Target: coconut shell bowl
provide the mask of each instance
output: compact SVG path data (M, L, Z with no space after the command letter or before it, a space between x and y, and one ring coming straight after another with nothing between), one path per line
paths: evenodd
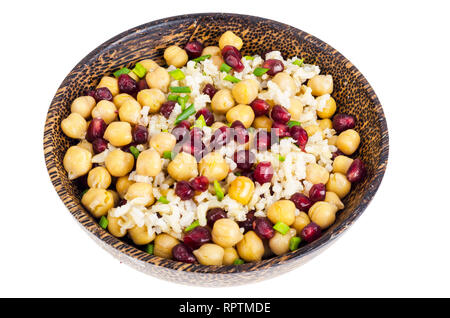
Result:
M45 123L44 143L45 160L50 178L59 196L75 219L94 241L121 261L147 274L170 281L187 284L207 286L228 286L248 283L274 277L298 267L322 251L350 227L364 211L374 196L382 180L388 160L388 130L382 107L373 89L356 67L340 53L324 42L305 32L285 24L258 17L233 14L212 13L177 16L156 21L136 27L116 36L95 49L77 64L64 80L52 100ZM243 55L258 54L273 50L281 51L285 58L294 56L303 57L306 63L318 65L322 74L332 74L334 82L334 91L332 95L338 104L338 111L354 115L357 119L357 130L361 137L361 144L356 156L364 160L367 170L367 175L363 182L356 184L348 196L344 198L345 209L337 214L336 222L315 241L287 254L252 263L235 266L209 266L183 263L151 255L135 247L126 239L118 239L100 227L96 219L84 209L80 201L82 190L75 181L69 180L63 165L63 157L66 151L74 142L64 135L60 127L61 121L69 115L71 102L77 97L96 86L101 77L125 66L130 67L140 60L150 58L164 66L163 53L165 48L175 44L181 46L193 39L198 39L206 45L216 45L219 35L230 29L244 40Z

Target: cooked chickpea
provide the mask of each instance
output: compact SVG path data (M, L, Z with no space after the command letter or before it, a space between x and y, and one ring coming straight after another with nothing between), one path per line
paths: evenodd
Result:
M128 230L128 233L133 242L137 245L145 245L151 243L155 238L155 233L150 234L149 235L147 226L138 227L136 224L134 227Z
M334 135L328 138L328 144L331 145L335 146L337 141L338 137L337 135Z
M106 190L111 193L113 197L114 205L115 207L119 202L120 198L117 192L113 190Z
M229 172L229 167L226 161L220 153L216 152L211 152L201 159L198 166L199 171L200 175L206 176L211 183L215 180L219 181L225 179Z
M219 46L222 50L225 46L229 45L233 46L239 50L243 47L243 43L242 39L231 31L225 31L227 32L223 33L219 39Z
M310 209L308 213L311 221L315 223L321 227L321 229L325 229L334 223L335 219L335 214L337 210L336 206L324 201L320 201L315 203Z
M211 107L213 111L220 114L224 114L234 106L235 104L231 91L228 89L222 89L218 91L217 91L215 95L213 97L211 103Z
M106 189L110 186L111 182L111 176L105 167L98 166L89 171L87 181L89 187L92 188L97 188Z
M278 222L282 222L289 226L293 224L295 220L295 212L296 208L294 203L289 200L280 200L275 202L268 208L267 212L267 216L271 222L275 224Z
M243 234L240 231L239 225L234 221L230 219L226 218L218 219L214 224L212 231L212 238L213 242L225 248L227 247L231 247L235 245L243 238Z
M113 102L118 110L120 108L126 100L130 99L134 99L132 96L126 93L121 93L117 95L113 98Z
M233 86L232 91L232 95L236 102L240 104L244 104L248 105L249 104L257 97L258 93L259 84L253 79L247 79L241 81Z
M317 110L317 113L320 118L324 119L328 119L332 117L336 111L336 103L333 97L330 96L326 101L325 104L324 108L321 110ZM316 98L318 99L322 98L320 97Z
M137 124L140 117L141 106L138 101L137 101L133 98L129 98L125 100L124 100L119 109L118 112L120 120L124 122L127 122L134 125Z
M139 62L146 70L148 72L152 71L159 67L159 65L154 61L150 59L144 59Z
M328 182L329 178L329 172L323 167L316 163L312 163L307 165L306 170L306 179L313 184L316 184L321 183L325 184Z
M136 164L136 170L137 174L147 176L154 177L160 173L162 169L162 162L161 158L159 154L156 150L151 149L147 149L139 154Z
M128 174L117 179L116 186L116 190L121 198L124 198L130 186L135 183L134 181L130 180Z
M108 76L103 76L105 77L102 77L98 85L97 84L97 88L105 87L109 89L109 90L113 96L116 96L119 92L118 80L116 78Z
M105 189L91 188L84 194L81 201L83 205L94 217L99 218L107 214L110 209L114 207L114 200L112 194Z
M68 173L68 178L71 180L79 177L84 175L88 173L92 166L91 158L92 160L92 154L87 150L79 146L71 146L67 151L64 156L63 163L64 168Z
M168 65L172 65L178 68L180 68L186 64L188 60L188 56L185 50L176 45L172 45L172 46L167 47L164 52L164 58L166 62Z
M166 132L162 132L152 136L150 140L150 146L154 149L161 155L166 151L172 151L175 146L176 142L176 139L174 135L170 133Z
M333 129L332 122L330 119L326 118L318 121L319 128L323 131L327 129Z
M239 257L239 256L235 248L231 247L228 247L224 249L223 264L226 265L233 265L233 264Z
M171 81L170 76L168 72L165 68L159 67L152 71L147 73L145 78L148 86L152 88L158 89L165 93L167 93L170 82Z
M337 148L347 155L351 155L358 149L360 142L360 136L358 132L352 129L348 129L340 133L337 140L336 144Z
M226 113L226 117L227 121L231 123L237 120L241 121L244 125L248 129L252 124L255 117L253 110L250 106L241 104L238 105L233 107Z
M290 96L294 96L297 92L297 87L294 81L290 75L284 72L279 72L281 73L277 73L272 79L272 82L276 83L280 89L280 90L284 92L288 91L290 94Z
M224 62L223 58L221 57L223 56L217 55L212 55L210 59L211 59L212 63L219 69L220 69L220 67Z
M163 92L159 89L155 88L150 88L152 89L146 89L142 90L138 93L137 98L138 102L143 106L149 106L151 111L149 112L154 113L158 112L161 106L166 100L166 98Z
M301 235L300 234L304 227L310 223L310 219L307 213L303 212L300 212L299 215L296 216L295 219L293 226L296 230L297 231L297 235Z
M108 224L107 229L112 235L119 238L124 236L126 235L126 231L121 232L121 226L120 228L119 221L122 219L119 217L113 217L109 212L107 216ZM123 218L122 221L123 223Z
M247 262L253 262L260 261L265 252L264 245L262 241L254 231L248 231L244 236L242 240L237 244L237 250L240 257Z
M152 185L147 183L139 182L137 182L130 185L124 197L127 201L135 200L135 204L136 204L148 207L148 206L152 205L155 201L153 193Z
M204 244L198 249L193 251L193 253L201 265L223 265L224 249L220 246L215 244L207 243L208 244Z
M340 155L336 157L333 162L333 172L338 172L344 174L346 174L349 168L353 161L353 159L343 155Z
M108 124L117 119L117 109L114 103L110 101L104 100L102 100L93 108L92 113L92 117L95 118L101 118L106 122L104 123Z
M272 120L266 116L259 116L254 119L252 126L257 129L264 129L268 131L269 133L271 130L272 124Z
M80 114L76 113L71 113L70 115L61 122L61 128L62 130L68 137L76 139L81 139L85 136L88 126L86 120Z
M189 154L184 152L179 152L175 157L168 165L167 170L171 177L177 181L187 181L197 176L198 174L196 158Z
M323 200L335 206L337 210L340 210L344 208L344 205L336 193L328 191L326 193L325 200Z
M214 122L211 126L212 132L214 132L219 128L223 126L226 126L223 122L219 121Z
M329 191L336 193L340 199L344 198L350 191L351 187L351 183L350 182L344 174L340 173L336 172L338 173L333 173L331 174L328 182L326 185L326 190Z
M154 242L154 255L158 256L163 258L172 259L172 251L173 247L180 243L179 242L176 238L175 238L170 235L165 233L160 233L162 234L157 235Z
M333 91L333 79L331 75L315 75L315 76L308 80L307 86L311 88L312 90L312 95L317 96L319 96L327 94L331 94Z
M94 154L93 147L91 143L84 139L80 141L77 146L78 146L89 151L93 156Z
M295 96L290 98L290 106L288 110L291 115L291 120L299 121L301 116L303 112L303 106L300 100Z
M95 107L96 103L94 98L90 96L82 96L77 98L72 102L71 107L71 112L80 114L82 117L86 119L90 117L93 108Z
M108 125L106 129L104 134L104 138L110 142L113 146L117 147L121 147L127 145L132 142L132 138L131 127L130 123L126 122L119 121L113 122Z
M254 184L252 180L247 177L241 176L240 176L231 182L231 183L228 190L228 195L233 199L244 205L248 203L252 197L254 192Z
M289 250L289 244L292 237L296 236L297 231L295 229L291 228L292 229L289 229L288 233L284 234L284 235L278 232L276 232L274 236L269 240L269 246L273 253L277 255L281 255L287 253Z
M107 169L111 175L117 177L121 177L126 175L133 169L134 163L134 157L131 153L125 152L120 149L115 149L108 154L105 161L105 165Z
M304 128L308 135L310 137L314 135L319 132L319 133L323 133L322 132L321 128L317 125L313 124L315 125L310 125Z
M201 54L203 56L207 55L216 56L221 56L221 49L217 46L208 46L204 48Z

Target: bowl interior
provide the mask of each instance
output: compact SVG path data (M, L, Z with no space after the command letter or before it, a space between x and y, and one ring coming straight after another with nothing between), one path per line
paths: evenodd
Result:
M149 23L127 31L102 44L79 63L66 78L57 92L49 109L44 136L44 149L47 165L51 179L59 195L70 211L83 227L107 244L134 258L144 262L192 272L231 272L250 271L277 265L302 256L333 240L353 222L363 211L375 193L381 181L387 161L388 151L388 138L386 124L381 106L374 92L363 76L359 72L345 57L322 41L302 31L274 21L248 16L224 14L197 14L170 18ZM80 204L80 190L75 182L69 181L62 165L64 153L73 142L61 132L60 123L69 113L71 102L90 88L94 88L102 76L125 66L129 67L144 58L151 58L163 65L163 52L166 47L173 44L182 46L190 40L196 38L208 45L216 45L219 36L226 30L230 30L242 37L244 44L242 51L246 54L259 54L271 50L280 50L284 57L298 56L305 59L305 63L317 64L323 74L332 74L334 81L334 91L332 95L337 101L338 111L354 115L357 119L357 129L361 136L361 146L355 156L362 158L368 168L368 175L364 182L354 186L350 194L344 199L345 209L337 215L337 219L334 225L327 229L320 239L294 252L257 263L240 266L208 266L183 264L149 255L132 246L125 240L119 240L100 228L95 220Z

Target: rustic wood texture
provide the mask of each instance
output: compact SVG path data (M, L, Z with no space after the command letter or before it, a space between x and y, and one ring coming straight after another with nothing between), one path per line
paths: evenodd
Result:
M272 277L293 269L321 251L347 229L363 212L377 191L384 174L388 158L388 130L382 108L375 93L363 75L340 53L322 41L305 32L281 23L257 17L232 14L213 13L178 16L152 22L129 30L100 45L80 62L63 81L50 106L45 126L44 139L44 150L46 163L51 180L58 194L71 213L86 231L103 247L122 261L144 272L163 279L188 284L211 286L233 285L253 282ZM243 54L260 54L268 50L280 50L285 58L296 55L304 58L305 62L319 65L323 74L332 74L334 81L333 96L338 104L338 111L354 115L357 119L357 129L361 136L361 146L356 156L362 158L368 169L368 176L363 183L357 184L344 201L346 208L338 214L336 222L316 241L288 254L253 263L236 266L206 266L176 262L150 255L131 245L128 241L115 238L100 227L97 222L80 204L80 191L75 182L69 181L62 164L64 153L72 142L61 132L60 123L68 114L72 100L94 87L102 76L124 66L130 67L143 58L151 58L163 65L162 55L165 48L173 43L182 46L190 40L196 38L208 45L216 45L219 36L227 30L232 30L244 40Z

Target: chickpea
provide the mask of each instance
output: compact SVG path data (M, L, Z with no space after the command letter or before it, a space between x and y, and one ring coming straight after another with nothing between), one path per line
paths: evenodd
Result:
M328 182L326 185L326 190L329 191L336 193L340 199L344 198L350 191L351 187L351 183L350 182L344 174L337 172L331 174Z
M332 122L330 119L326 118L326 119L319 120L318 123L319 128L323 131L327 129L333 129Z
M235 104L231 91L228 89L222 89L218 91L217 91L215 95L213 97L211 103L211 107L213 111L220 114L224 114L234 106Z
M315 75L315 76L308 80L307 86L311 88L312 90L312 95L317 96L319 96L327 94L331 94L333 91L333 79L331 75Z
M176 142L176 140L175 136L170 133L166 132L162 132L152 136L150 140L150 146L154 149L161 155L166 151L172 151L175 146Z
M325 229L334 223L335 219L335 214L337 210L336 206L324 201L320 201L315 203L310 209L308 213L312 221L321 227L321 229Z
M284 72L279 72L281 73L277 73L272 79L272 83L273 82L277 84L281 91L286 92L286 91L290 92L290 97L294 96L297 92L297 87L294 81L291 76Z
M159 65L154 61L150 59L144 59L139 62L146 70L148 72L152 71L159 67Z
M106 189L110 186L111 182L111 176L107 170L106 168L99 166L89 171L87 181L89 187L91 188L95 188Z
M113 98L113 102L117 109L121 109L120 108L126 100L130 99L134 99L132 96L126 93L120 93Z
M136 164L136 172L140 175L154 177L160 173L162 169L162 162L161 158L159 154L156 150L151 149L147 149L139 154Z
M214 122L211 126L212 132L214 132L219 128L223 126L226 126L223 122L219 121Z
M223 56L217 55L212 55L210 59L211 59L212 63L219 69L220 69L220 67L224 62L223 58L221 57Z
M289 250L289 244L292 237L296 236L297 231L292 228L284 235L278 232L276 232L274 236L269 240L269 246L273 253L277 255L281 255L287 253Z
M344 208L344 205L336 193L327 191L326 193L325 200L323 200L335 206L336 208L336 210L340 210Z
M159 67L152 71L147 73L145 78L148 86L151 88L155 88L160 90L165 93L167 93L170 82L171 81L170 76L168 72L165 68Z
M68 137L76 139L81 139L85 136L88 126L86 120L80 114L76 113L71 113L70 115L61 122L61 128L62 130Z
M231 247L228 247L224 249L223 264L226 265L233 265L233 264L239 257L239 256L235 248Z
M234 221L230 219L226 218L218 219L214 224L212 231L212 238L213 242L225 248L227 247L231 247L235 245L243 238L243 234L240 231L239 225Z
M339 136L335 135L328 138L328 144L330 145L334 145L335 147L338 137Z
M260 117L256 117L253 122L253 127L257 129L264 129L268 131L269 133L271 130L272 124L272 120L266 116L258 116Z
M116 190L121 198L124 198L130 186L135 183L134 181L130 180L128 175L118 178L116 184Z
M303 106L301 102L296 96L290 98L290 106L288 110L291 115L291 120L299 121L301 116L303 112Z
M110 142L113 146L117 147L121 147L127 145L132 142L132 138L131 127L130 123L126 122L119 121L113 122L108 125L106 129L104 134L104 138Z
M338 172L344 174L346 174L349 168L353 161L353 159L343 155L340 155L336 157L333 162L333 172Z
M150 235L148 232L148 230L147 226L138 227L136 224L134 227L128 230L128 233L133 242L137 245L145 245L150 243L154 240L156 236L154 232Z
M68 173L68 178L71 180L79 177L84 175L88 173L92 166L91 158L92 160L92 154L87 150L79 146L71 146L67 151L64 157L63 161L63 165L65 169Z
M101 118L106 122L104 123L108 124L117 119L117 109L113 102L105 100L102 100L93 108L92 113L92 117L95 118Z
M303 212L300 212L299 215L296 216L295 219L293 226L296 230L297 231L297 235L301 235L300 234L304 227L310 223L310 219L307 213Z
M325 184L328 182L329 178L329 172L323 167L316 163L312 163L307 165L306 170L306 179L313 184L316 184L321 183Z
M89 151L93 156L94 154L93 147L91 143L84 139L80 141L77 146L78 146Z
M220 153L216 152L211 152L201 159L198 167L199 169L200 175L206 176L211 183L215 180L220 181L227 177L229 171L229 167L226 161Z
M227 32L223 33L219 39L219 46L221 50L226 46L229 45L233 46L239 50L241 50L243 43L242 39L231 31L225 31Z
M247 262L253 262L260 261L265 251L264 246L262 241L254 231L248 231L244 236L242 240L237 244L237 251L241 258Z
M119 92L118 80L116 78L108 76L103 76L105 77L102 77L98 85L97 84L97 88L105 87L109 89L109 90L113 96L116 96Z
M112 194L105 189L91 188L84 194L81 201L83 205L94 217L99 218L107 214L110 209L114 207L114 202Z
M150 88L152 89L146 89L142 90L138 93L137 98L138 102L143 106L149 106L151 111L149 112L154 113L158 112L161 106L166 100L166 98L163 92L159 89L155 88Z
M167 47L164 52L164 58L166 61L167 65L172 65L178 68L180 68L186 64L188 60L188 56L185 50L176 45L172 45L172 46Z
M257 97L258 93L259 86L255 79L247 79L241 81L233 86L232 91L233 98L235 99L237 103L242 104L248 105L249 104Z
M154 255L158 256L163 258L172 259L172 251L173 247L180 243L179 242L176 238L175 238L170 235L165 233L160 233L162 234L157 235L154 242Z
M148 206L152 205L155 201L153 193L152 185L147 183L139 182L137 182L130 185L124 197L127 201L135 200L135 204L136 204L148 207ZM137 200L134 199L139 199Z
M252 197L254 192L254 184L252 180L247 177L241 176L240 176L236 178L236 179L232 181L229 187L228 192L229 196L233 199L244 205L248 203Z
M138 123L140 117L141 105L133 98L129 98L125 100L124 100L120 107L118 111L120 120L124 122L127 122L134 125Z
M115 207L119 202L120 198L117 192L113 190L106 190L111 193L113 197L114 205Z
M175 157L168 165L167 170L170 176L177 181L187 181L197 176L198 174L196 158L189 154L184 152L179 152Z
M206 55L217 56L221 56L221 49L217 46L208 46L204 48L201 54L202 56Z
M116 149L108 153L105 162L105 166L112 176L121 177L126 175L133 169L134 163L134 157L131 153L125 152L120 149Z
M337 148L347 155L351 155L358 149L360 142L360 138L359 133L352 129L348 129L340 133L337 140L336 144Z
M114 217L110 214L112 213L108 213L107 218L108 222L108 226L107 228L110 233L114 236L119 238L125 236L126 232L126 231L122 233L121 230L121 228L119 224L120 217Z
M336 111L336 103L333 97L330 96L326 101L325 106L321 111L317 110L317 113L320 118L324 119L328 119L332 117ZM318 99L320 98L319 96Z
M95 107L96 103L94 98L90 96L82 96L77 98L72 102L71 107L71 112L80 114L82 117L86 119L90 117L92 109Z
M296 208L294 203L289 200L280 200L275 202L268 208L267 212L267 216L271 222L275 224L278 222L282 222L289 226L293 224L295 220L295 212Z
M304 128L308 135L310 137L314 135L319 132L320 133L322 134L322 132L321 128L317 125L310 125Z
M226 113L226 117L227 121L231 123L237 120L239 120L243 123L246 128L249 128L252 124L255 117L253 110L250 106L241 104L238 105L233 107Z
M208 243L203 245L198 249L193 251L193 253L201 265L223 265L224 250L221 246L214 244Z

